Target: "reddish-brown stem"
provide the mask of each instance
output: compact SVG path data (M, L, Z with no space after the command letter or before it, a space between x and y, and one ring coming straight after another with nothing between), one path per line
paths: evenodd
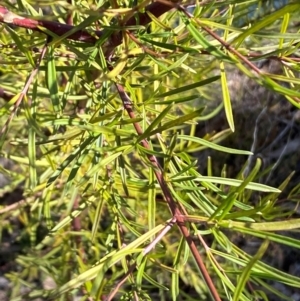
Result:
M152 14L156 17L158 17L170 10L174 8L175 6L172 2L166 1L164 2L160 1L158 2L154 2L147 6L145 10L146 12L144 13L140 13L136 14L133 16L127 21L126 21L124 25L127 26L141 25L145 25L151 22L152 21L147 12L148 12Z
M105 299L102 299L106 301L111 301L118 292L121 287L129 277L132 273L136 267L136 263L133 263L129 268L125 275L122 278L117 284L114 288Z
M66 24L71 25L73 25L73 12L71 11L69 11L66 18ZM72 4L72 0L70 0L66 1L70 4Z
M43 28L44 28L54 33L59 36L60 36L70 31L74 26L70 25L57 22L45 20L36 20L29 17L23 17L16 14L10 11L4 7L0 6L0 22L10 24L28 29L31 29L36 31L43 32ZM96 38L84 30L80 30L67 37L70 39L87 42L94 43L96 42ZM94 31L94 35L101 37L102 33L101 31Z
M152 163L154 172L157 180L162 190L164 198L168 205L173 217L176 219L176 223L182 234L185 238L187 242L195 260L212 295L215 301L221 301L218 293L206 268L204 263L199 253L196 245L191 236L187 227L186 227L184 219L185 213L181 211L180 207L178 206L171 193L167 183L164 178L162 168L154 155L148 154L148 160ZM124 108L127 112L130 118L134 119L135 115L133 111L132 101L131 100L125 91L122 85L116 84L117 90L123 103ZM139 123L135 122L134 125L136 131L138 135L142 135L143 133L142 129ZM146 139L141 140L141 145L146 148L150 150L150 145Z
M6 8L0 5L0 22L38 31L44 33L43 28L44 28L54 33L59 36L61 36L65 34L74 28L74 26L67 24L63 24L58 22L45 20L37 20L27 17L20 16L10 11ZM91 43L95 43L97 40L96 36L100 38L104 33L104 31L93 31L93 34L91 34L85 30L79 30L66 37L69 39ZM174 6L170 1L170 4L155 2L147 6L145 10L157 17L161 16L161 15L174 7ZM145 25L151 22L151 19L147 13L136 13L134 16L130 17L128 21L125 22L124 26L130 26L138 24L141 25ZM109 41L110 47L116 47L121 44L120 33L112 35L111 41Z

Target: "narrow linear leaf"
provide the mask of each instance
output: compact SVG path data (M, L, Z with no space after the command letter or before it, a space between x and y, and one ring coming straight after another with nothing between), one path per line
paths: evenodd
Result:
M137 268L138 270L136 277L136 284L138 289L141 289L142 287L142 280L144 276L145 272L145 270L147 262L147 256L143 256Z
M287 13L291 13L300 9L300 4L298 3L292 3L294 4L289 4L269 15L263 18L259 21L255 22L255 24L248 29L246 30L240 35L231 43L236 44L236 48L238 48L241 43L252 34L263 28L266 28L269 24L274 22L274 20L277 20L284 16Z
M141 41L142 40L149 43L153 45L164 49L168 49L173 51L180 50L184 52L194 53L198 53L199 51L191 47L186 47L179 45L167 43L163 43L143 37L141 37Z
M59 97L58 80L57 76L56 69L54 54L54 47L49 45L48 49L47 70L46 75L47 73L47 83L50 94L50 96L54 110L57 113L61 113L61 106Z
M238 280L234 293L233 301L239 301L247 281L248 281L253 267L255 266L256 262L260 260L266 251L269 245L269 241L265 240L257 252L251 259L244 269Z
M164 124L160 127L150 133L150 135L154 135L154 134L163 132L164 131L172 128L176 126L182 125L184 123L200 116L204 109L204 107L186 115L180 117L174 120L168 122Z
M33 128L29 128L28 133L28 150L29 168L29 172L30 188L33 189L36 187L37 183L37 179L36 160L36 147L35 140L36 136L35 131Z
M171 100L166 100L158 101L154 99L146 102L145 104L160 104L165 105L174 103L172 104L174 104L187 102L199 98L199 94L194 94L196 95L192 95L184 97L169 99Z
M198 176L196 177L195 177L194 181L198 182L199 181L205 183L205 182L225 185L232 186L239 186L244 182L241 180L217 177ZM256 191L269 192L274 192L278 193L282 192L279 189L268 186L263 184L251 182L247 184L245 188L247 189L251 189Z
M227 226L231 228L232 227L244 228L255 231L255 230L264 231L271 231L269 232L276 231L286 231L300 228L300 219L288 219L290 220L277 221L257 223L237 222L236 221L224 222Z
M169 104L151 123L144 132L143 134L138 137L137 142L138 143L144 139L147 138L151 137L150 136L151 131L162 121L171 109L172 108L172 104Z
M100 220L101 220L101 216L102 210L104 203L104 199L102 194L101 192L98 202L94 217L94 219L91 234L91 241L93 242L95 240L97 232L98 232Z
M201 86L205 86L208 84L218 80L219 78L220 80L220 76L216 76L209 78L189 85L185 85L182 87L175 89L172 90L159 95L156 95L156 98L159 98L168 96L184 92Z
M204 107L186 115L180 117L174 120L167 122L161 126L154 130L149 133L148 132L149 137L158 133L162 133L164 131L172 128L176 126L182 125L184 123L200 116L204 109ZM145 135L143 135L139 137L138 141L140 142L143 138L141 138Z
M143 248L140 248L141 245L147 241L154 235L160 231L164 230L165 224L160 224L153 229L144 234L123 248L117 251L112 252L105 256L91 268L50 293L49 297L54 299L69 291L78 287L87 281L92 279L96 277L100 279L103 278L104 274L107 270L107 269L126 256L130 254L139 253L143 251Z
M93 137L88 137L85 141L81 143L79 147L74 150L63 162L57 169L53 174L48 180L47 183L47 187L53 183L60 175L65 169L65 168L69 166L74 159L79 155L80 155L83 150L89 145L91 144L94 139Z
M300 92L299 92L294 89L290 89L283 86L282 86L271 79L269 76L265 75L261 78L263 78L263 82L266 86L272 90L277 92L283 95L293 97L300 97ZM299 108L299 103L298 106Z
M178 138L186 141L190 141L204 146L224 152L234 154L246 155L250 155L254 154L252 152L234 149L229 148L218 145L214 143L201 138L188 136L189 135L179 135Z
M156 214L156 194L155 181L155 177L154 173L153 168L149 168L149 181L148 200L148 228L151 229L155 228ZM152 237L153 240L156 237Z
M189 19L182 13L181 14L182 19L186 26L189 31L198 43L208 52L212 55L221 60L226 61L233 62L233 60L222 51L216 47L211 44L202 34L199 29L198 29L193 25L193 21Z
M240 186L236 188L233 186L234 187L227 196L222 202L222 203L210 218L212 221L212 219L216 219L219 221L226 217L227 213L229 213L229 212L236 201L237 196L246 188L249 183L254 179L258 172L260 168L262 163L262 159L257 159L254 167L251 172L247 177L241 184Z
M170 290L165 286L161 284L156 281L151 277L148 274L144 273L143 276L147 281L155 287L157 287L159 289L166 291Z
M231 103L230 95L228 87L228 85L226 77L224 62L220 62L221 81L223 98L224 107L226 115L227 120L231 130L233 133L235 130Z

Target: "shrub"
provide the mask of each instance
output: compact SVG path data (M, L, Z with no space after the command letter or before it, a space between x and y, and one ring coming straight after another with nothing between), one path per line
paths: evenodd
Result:
M10 300L32 300L40 297L49 300L151 300L204 300L211 296L213 300L255 300L273 298L292 300L277 285L299 289L299 278L275 262L272 253L278 243L297 250L300 244L296 232L300 224L293 206L299 201L299 185L285 192L292 206L283 210L279 196L292 178L293 172L276 188L257 181L271 170L262 168L262 160L252 154L256 151L254 142L250 151L219 144L235 130L239 120L234 119L233 108L248 110L235 96L231 87L232 74L238 74L237 79L280 96L280 100L299 109L298 48L299 34L297 30L300 4L283 1L233 1L171 2L127 1L120 3L113 1L40 1L33 7L29 1L21 0L14 5L7 1L0 6L1 38L1 80L2 114L1 149L7 165L0 169L9 181L2 189L5 205L1 210L2 242L9 240L7 254L15 245L17 250L7 261L11 265L6 276L11 282ZM204 154L207 149L238 156L245 163L229 178L225 167L217 174L211 159ZM226 115L226 129L199 133L204 121L208 123L221 111ZM278 61L280 71L273 73L260 67L263 61ZM22 190L13 201L9 205L7 196L18 188ZM248 123L249 132L253 133L256 124Z

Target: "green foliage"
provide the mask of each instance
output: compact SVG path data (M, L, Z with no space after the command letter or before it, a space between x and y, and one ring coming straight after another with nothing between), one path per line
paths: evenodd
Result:
M39 297L49 300L75 300L76 296L84 300L206 300L211 295L214 300L266 300L273 294L284 300L291 300L272 285L277 282L300 289L300 278L272 266L270 262L270 246L279 243L299 250L300 242L292 233L300 228L300 222L291 211L283 212L277 196L287 187L292 175L277 188L257 182L264 172L260 158L248 170L251 151L222 146L221 142L236 128L233 111L235 106L228 83L228 78L234 69L272 92L279 94L299 109L300 95L298 74L299 34L296 23L299 18L300 5L297 1L281 7L263 4L271 1L209 1L195 2L192 15L184 1L159 17L151 10L147 16L152 21L143 25L142 16L136 15L134 25L126 23L138 10L135 1L32 1L18 0L15 6L3 0L7 9L31 19L65 22L71 17L75 26L62 35L41 23L34 30L11 25L7 15L1 17L0 40L1 95L1 155L14 163L12 168L1 167L1 171L11 182L1 189L1 195L15 191L17 186L23 189L23 201L0 207L0 221L2 236L13 235L20 249L13 260L15 268L6 274L12 285L10 300L33 300ZM206 158L207 174L200 174L196 151L201 153L207 148L244 157L245 165L235 178L226 177L226 166L221 175L215 174L211 160ZM228 129L197 138L197 129L217 115L221 110L225 111ZM280 75L262 71L255 63L264 59L280 61L283 71ZM240 247L234 237L258 238L258 246L252 253ZM95 42L70 38L81 30L86 30ZM299 202L299 186L287 193L290 200ZM45 287L45 279L50 277L56 283L52 289ZM150 1L138 1L140 12ZM210 276L217 292L207 283ZM21 293L21 287L27 287L25 297ZM203 266L195 254L195 250L199 253Z

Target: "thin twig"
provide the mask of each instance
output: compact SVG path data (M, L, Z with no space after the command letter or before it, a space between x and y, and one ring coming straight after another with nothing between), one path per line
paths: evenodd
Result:
M253 141L251 147L251 153L255 154L256 153L257 141L258 133L259 123L265 114L267 110L267 106L263 108L263 109L260 113L256 119L255 123L255 127L253 133ZM244 175L247 177L250 171L252 164L253 161L255 157L256 156L250 155L248 157L248 163L246 169L245 167Z
M115 295L116 295L120 288L125 282L132 273L136 267L136 263L133 263L129 268L125 275L122 278L117 284L111 292L107 297L105 300L106 301L111 301Z
M162 237L164 237L167 232L170 231L170 230L176 222L176 218L174 216L171 221L167 222L166 226L164 228L150 244L143 250L143 254L146 255L153 249L154 249L157 244L157 243L161 241Z
M47 43L46 43L43 48L41 53L39 57L35 67L31 73L26 83L17 100L14 105L14 107L9 117L5 123L3 127L0 132L0 136L4 134L7 130L11 121L16 113L20 105L20 104L27 93L32 82L37 73L41 63L45 55L47 48Z
M196 21L198 25L216 40L225 48L227 49L236 56L243 62L247 65L254 71L258 74L261 74L261 70L251 62L244 56L235 49L228 43L226 42L222 39L219 36L206 26L203 25L199 20L195 18L195 23ZM178 4L178 9L184 13L187 17L191 19L195 17L185 9L186 8Z
M19 201L10 205L5 206L4 208L0 209L0 214L3 214L14 210L19 209L29 204L28 203L26 200L23 199Z
M286 152L289 142L291 138L291 131L292 133L291 129L288 136L288 138L287 142L281 152L279 157L276 162L272 167L265 182L268 183L273 175L273 174L276 169L280 164ZM294 119L293 117L293 121L294 123ZM287 126L289 129L291 128Z

